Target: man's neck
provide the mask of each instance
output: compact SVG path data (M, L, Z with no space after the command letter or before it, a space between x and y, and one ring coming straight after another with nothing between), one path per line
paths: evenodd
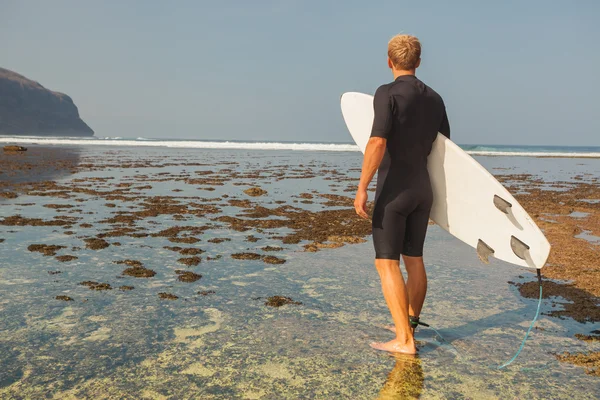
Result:
M394 69L393 71L394 79L396 79L400 76L409 75L415 76L416 72L416 70L415 69L411 70L398 70Z

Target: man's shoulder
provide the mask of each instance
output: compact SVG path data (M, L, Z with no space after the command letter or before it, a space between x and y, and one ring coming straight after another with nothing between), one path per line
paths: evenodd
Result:
M432 87L421 81L421 82L426 88L429 95L436 98L441 102L443 103L443 100L441 95L435 90Z
M379 86L375 92L375 96L380 95L388 95L392 86L394 82L388 82L390 83L386 83Z

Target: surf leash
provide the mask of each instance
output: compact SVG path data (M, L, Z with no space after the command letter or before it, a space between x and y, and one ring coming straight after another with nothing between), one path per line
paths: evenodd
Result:
M496 368L498 369L502 369L511 364L516 359L523 349L525 345L527 339L539 315L541 305L542 301L542 279L540 269L537 269L537 275L539 286L539 299L536 313L523 340L519 349L513 357L509 361Z
M409 315L409 322L410 326L414 329L416 329L419 325L427 327L430 327L430 325L420 321L419 317L414 317L416 316Z
M520 347L514 356L510 360L499 366L494 368L499 370L504 368L513 363L522 351L525 345L526 341L538 318L541 306L543 294L542 291L542 279L540 269L537 269L537 276L540 290L537 308L535 316L530 325L522 342ZM455 350L457 355L461 355L452 344L444 339L442 335L434 328L429 325L419 321L418 317L409 316L411 326L415 328L419 325L425 326L434 331L441 341L446 343L450 345ZM545 368L527 368L527 370L532 370L543 369Z

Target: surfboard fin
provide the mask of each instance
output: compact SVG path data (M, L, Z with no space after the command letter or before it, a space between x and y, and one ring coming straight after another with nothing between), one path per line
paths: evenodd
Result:
M495 252L493 249L480 239L479 238L476 250L479 258L483 263L488 264L489 264L489 256L494 254Z
M512 204L509 202L496 195L494 195L494 197L493 201L495 206L501 211L506 214L509 214Z
M511 247L515 255L526 262L528 266L532 268L536 268L536 267L532 259L529 251L530 247L526 244L514 236L511 236Z
M493 202L497 209L504 213L507 217L519 230L523 230L523 228L517 220L514 215L512 211L512 204L504 199L497 195L494 195Z

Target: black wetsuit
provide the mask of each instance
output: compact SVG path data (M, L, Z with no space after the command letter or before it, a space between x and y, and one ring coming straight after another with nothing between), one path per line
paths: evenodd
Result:
M398 77L395 81L379 87L374 96L374 120L371 137L387 138L386 150L378 171L376 195L372 226L376 258L398 260L401 254L409 256L422 256L429 216L433 200L433 195L427 167L427 159L438 132L450 138L450 130L443 100L438 94L413 75L404 75Z

